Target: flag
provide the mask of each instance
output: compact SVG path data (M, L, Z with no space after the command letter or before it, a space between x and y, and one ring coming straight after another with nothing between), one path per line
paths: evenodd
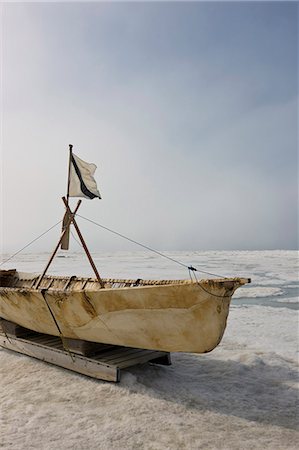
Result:
M77 156L73 152L71 155L70 179L69 182L69 197L82 197L92 199L97 197L101 199L101 196L97 188L96 182L94 178L94 174L97 167L95 164L88 163L84 161Z

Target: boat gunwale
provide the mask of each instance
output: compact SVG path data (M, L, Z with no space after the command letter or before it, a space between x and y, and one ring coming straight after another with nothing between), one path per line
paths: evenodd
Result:
M87 288L78 288L66 287L68 288L42 287L37 288L22 286L0 286L0 296L2 292L22 292L35 293L45 291L53 293L58 293L71 294L72 292L81 293L89 293L115 291L119 292L124 290L156 288L179 286L204 285L207 286L218 285L219 287L228 283L233 283L238 285L237 288L251 282L251 278L245 278L235 277L233 278L201 279L197 281L193 280L141 280L147 284L134 285L136 279L132 280L128 279L103 279L104 283L115 284L117 283L122 284L131 284L131 286L121 286L117 287L109 286L97 289ZM93 283L98 284L98 280L81 277L76 278L72 281L76 282L80 282L88 280L88 283ZM65 280L66 281L72 278L69 276L54 276L48 275L45 279ZM25 279L19 278L19 281L29 281Z

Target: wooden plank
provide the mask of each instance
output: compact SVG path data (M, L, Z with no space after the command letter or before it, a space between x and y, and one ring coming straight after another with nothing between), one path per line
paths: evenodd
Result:
M103 351L107 352L105 353L107 354L111 354L111 355L116 352L120 350L121 349L128 349L128 347L124 347L112 344L100 344L98 345L103 345ZM105 346L107 347L104 347Z
M106 363L120 368L129 367L136 364L143 363L148 361L156 364L171 365L170 354L166 352L161 352L154 350L139 349L133 348L119 347L115 347L109 351L109 345L107 344L108 349L106 351L97 353L93 355L93 359L101 361Z
M48 343L47 342L47 347L52 347L60 350L64 350L64 348L61 340L59 339L58 338L56 342L56 339L54 342L54 340Z
M107 344L93 343L98 346L97 347L96 352L91 356L95 359L99 359L100 360L102 355L103 355L107 353L111 352L112 347L115 347L112 345Z
M149 352L150 351L141 349L137 351L125 352L121 352L112 359L111 359L108 361L105 360L107 359L102 359L106 361L104 362L109 362L109 364L117 365L119 363L125 360L135 359L139 357L137 356L144 356L145 354L149 354Z
M110 358L111 356L112 360L114 356L124 352L128 353L136 351L138 351L141 349L132 348L130 347L114 346L114 348L108 349L105 352L105 356L106 358Z
M98 345L99 344L77 339L65 338L63 340L63 345L65 349L72 352L73 353L79 354L84 356L88 356L93 355L99 350Z
M30 340L32 342L43 345L48 345L48 343L52 343L55 338L56 337L52 338L54 337L47 335L33 335L27 338L26 336L26 340Z
M135 358L131 358L126 360L120 361L117 363L117 367L121 369L127 368L135 365L142 364L148 362L152 362L158 355L159 357L159 352L153 351L154 352L140 354Z
M144 361L144 357L145 358L149 361L155 357L156 353L155 352L157 351L152 351L144 350L141 352L139 352L135 354L131 354L126 357L125 354L123 357L121 356L116 360L112 362L117 366L118 366L124 362L132 362L130 363L131 365L138 364L133 362L140 360Z
M120 368L129 367L133 365L139 364L144 362L158 360L154 363L160 364L169 365L171 364L170 360L162 359L167 357L168 353L164 352L160 352L155 350L135 349L130 349L130 351L126 351L126 349L120 349L118 352L108 358L105 357L105 355L98 355L97 358L106 363Z
M56 336L41 334L33 332L31 335L25 337L25 339L33 343L52 347L56 348L60 350L65 350L69 352L72 349L65 347L65 349L61 338ZM66 339L67 338L62 339L65 341Z
M93 358L101 360L100 359L103 357L107 358L114 355L119 353L120 349L123 349L123 347L114 346L110 345L107 344L107 348L100 349L93 357Z
M0 334L0 346L41 360L94 378L109 381L120 382L120 372L119 368L115 367L84 357L74 354L72 359L68 352L52 348L45 346L19 338L13 338L8 339L5 335Z
M161 356L158 356L158 357L150 361L151 363L161 365L167 365L167 366L172 364L171 359L170 353L167 353Z
M25 339L28 341L41 345L48 345L52 343L54 341L55 343L55 337L52 338L47 335L37 335L33 334L29 336L20 336L20 338ZM61 340L58 338L59 339L58 342Z
M136 354L145 351L141 349L125 348L121 347L123 348L117 349L111 354L108 352L102 355L100 355L100 359L108 363L113 363L114 364L119 358L123 359L124 358L128 358L132 355L136 356ZM108 355L106 354L109 353Z
M29 334L30 332L31 331L26 328L24 328L14 323L1 318L0 319L0 326L4 333L10 336L18 337L22 337Z
M67 338L63 338L63 343L60 337L38 333L22 328L22 336L7 335L0 332L0 346L41 360L97 379L116 382L120 381L120 370L139 364L150 362L156 364L171 365L170 353L143 349L118 346L107 344L94 343L81 340L76 340ZM17 329L18 325L5 321L4 327L6 326L13 332ZM85 350L90 346L93 350L93 356L84 354Z

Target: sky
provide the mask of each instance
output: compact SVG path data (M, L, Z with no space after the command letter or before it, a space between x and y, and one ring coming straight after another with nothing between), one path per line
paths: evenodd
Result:
M1 3L1 250L7 254L16 251L59 221L63 215L62 197L66 192L69 143L80 159L97 164L96 179L103 199L83 200L79 214L159 250L223 250L296 249L298 244L298 6L296 2L141 2L41 3ZM78 223L92 251L139 250L134 246L78 218ZM55 246L61 230L56 228L31 247L30 251L49 251ZM77 251L76 241L70 247Z

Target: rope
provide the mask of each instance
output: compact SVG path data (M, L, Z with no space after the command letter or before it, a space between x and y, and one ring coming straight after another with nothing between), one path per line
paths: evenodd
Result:
M70 231L70 232L73 238L80 247L83 248L82 244L81 243L75 236L71 230Z
M124 235L94 221L78 214L76 215L81 218L120 237L127 240L148 250L156 254L182 266L188 269L190 278L192 282L192 272L194 277L197 284L207 293L213 296L221 298L231 297L229 296L222 296L214 294L206 290L199 282L196 276L195 272L205 273L206 274L222 278L227 278L220 275L198 269L191 265L189 266L156 250L150 247L140 243ZM0 263L0 267L4 264L9 261L18 254L31 245L58 225L63 221L60 220L36 238L23 247L8 258ZM73 238L77 241L80 246L82 246L72 233Z
M12 255L7 259L1 262L0 265L1 266L5 263L9 261L14 257L32 244L43 236L54 228L63 221L61 220L55 224L43 233L33 240L26 245L21 249L17 251L17 252Z
M188 267L189 276L191 281L193 282L192 274L193 274L195 281L198 283L197 277L196 277L194 269L191 265L190 267Z
M45 301L46 305L55 324L57 329L58 329L59 335L62 341L63 346L67 351L73 362L76 360L70 351L69 347L65 339L59 326L58 322L55 317L54 313L51 308L46 298L47 288L45 289L41 289L41 294Z
M156 254L184 267L189 270L189 274L196 271L202 273L222 278L227 278L220 275L195 268L193 266L189 266L181 262L162 253L148 246L138 242L137 241L122 234L111 229L92 220L78 214L77 215L77 216L91 223L112 233L137 245L142 247Z
M218 277L226 279L226 277L198 269L192 266L193 265L188 266L181 262L162 253L158 251L136 241L109 228L83 216L77 214L80 218L84 219L89 222L125 239L142 247L174 262L188 269L190 278L192 281L192 272L196 283L204 292L214 297L223 299L224 298L230 298L232 295L218 295L211 292L206 289L200 284L198 279L196 276L195 272L199 272Z

